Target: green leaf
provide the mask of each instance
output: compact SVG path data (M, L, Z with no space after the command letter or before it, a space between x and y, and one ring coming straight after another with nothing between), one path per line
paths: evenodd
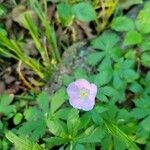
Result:
M118 91L112 87L110 86L103 86L105 87L101 87L100 90L103 94L110 97L115 97L113 96L117 97L118 93Z
M140 127L139 131L136 135L136 142L140 144L144 144L143 145L147 143L147 140L149 136L149 132L148 132L144 130L142 130L144 129Z
M111 73L112 71L113 73L112 63L111 59L109 59L111 58L106 56L99 65L97 69L100 73L101 72L108 70L107 71ZM111 75L111 74L110 73L110 75Z
M147 131L149 132L150 130L150 116L148 116L148 117L144 119L141 123L142 127Z
M144 150L149 150L150 148L150 142L147 142L146 145L146 149Z
M139 148L137 146L130 137L126 135L123 131L119 129L117 125L116 125L110 121L105 120L105 124L107 129L108 129L108 132L114 136L118 137L119 138L127 144L131 149L135 150L139 150Z
M150 67L150 52L144 52L141 56L141 61L144 66L149 67Z
M3 128L3 124L1 120L0 122L0 130L4 129Z
M91 113L90 112L88 113L83 114L81 118L80 119L80 123L81 121L80 126L79 128L82 129L86 129L88 126L91 120Z
M90 3L86 2L80 2L80 3L73 5L73 13L75 14L76 18L80 20L81 21L85 21L86 22L91 21L96 19L96 13L94 9Z
M114 137L114 146L115 150L126 150L127 146L126 145L120 138L116 137Z
M55 146L57 146L67 143L67 140L63 138L59 137L51 137L49 138L44 139L45 143L46 141L46 147L47 149L51 149Z
M73 137L76 136L77 133L80 125L79 112L79 111L75 109L71 109L71 111L69 113L67 120L67 124L69 135L70 133Z
M114 18L111 24L111 28L115 30L116 31L127 31L134 30L135 25L134 24L133 20L126 16L119 16L121 17Z
M131 114L127 109L121 108L123 109L120 109L117 115L117 122L121 122L125 124L125 123L129 122L132 118ZM126 126L127 126L127 125L126 124Z
M135 60L131 59L127 59L122 62L122 66L123 70L127 69L131 69L134 68L135 64Z
M143 39L141 34L138 32L133 30L133 31L126 32L128 33L125 35L124 44L125 45L127 46L134 45L141 43Z
M7 12L7 9L3 6L5 5L0 4L0 16L5 16Z
M14 105L10 105L13 100L13 97L11 96L2 94L2 96L0 93L0 113L1 113L7 116L11 113L15 112L16 110L15 106Z
M7 36L7 31L4 29L0 27L0 33L4 35L5 36Z
M119 92L113 87L111 86L102 86L104 87L100 87L98 90L97 98L101 101L107 102L109 97L110 99L111 97L111 101L115 101L122 100L121 91L120 89Z
M26 122L23 122L19 128L17 132L19 135L23 135L27 137L31 137L29 138L33 141L36 141L44 135L46 128L46 124L43 112L35 107L31 107L27 108L24 112L24 117L26 120Z
M125 58L128 59L130 59L135 60L136 56L136 51L133 49L129 49L127 53L125 54Z
M139 74L132 69L126 69L128 70L124 71L124 77L127 82L132 82L137 79L139 78Z
M30 140L23 138L21 138L15 135L13 132L10 131L6 133L6 137L14 144L15 144L15 145L18 149L29 150L45 150L37 144L36 143L32 143Z
M96 96L97 99L103 102L108 102L108 100L107 96L103 94L99 89L98 92Z
M80 144L76 144L73 149L76 150L86 150L87 149L84 145Z
M96 110L94 110L90 113L92 113L92 119L94 123L94 124L99 126L99 125L103 124L103 119L99 113L98 114Z
M150 51L150 45L149 38L149 34L148 36L144 36L143 42L138 45L140 49L141 52Z
M127 0L123 1L118 1L120 2L119 6L120 5L122 9L127 9L132 6L136 4L142 4L143 2L143 0Z
M143 109L150 108L150 103L149 99L150 97L145 97L147 98L142 98L138 99L135 101L134 102L136 106Z
M24 115L24 116L27 121L38 120L38 119L43 117L43 113L38 109L35 107L30 107L26 109L25 108Z
M135 61L132 59L127 59L125 60L121 58L115 65L114 63L113 83L114 87L118 89L119 88L126 88L126 83L128 82L132 82L137 79L139 78L139 74L133 69L135 64Z
M17 113L17 115L16 113L13 119L14 124L17 125L22 121L23 115L21 113Z
M147 116L150 112L148 109L139 108L135 108L131 111L131 115L137 119L141 119Z
M130 86L130 90L135 93L141 93L143 90L142 86L138 83L137 82L133 82Z
M107 107L98 105L98 106L95 107L96 112L100 114L105 112L109 110L108 109Z
M72 6L70 4L66 3L61 3L57 5L57 10L60 20L64 27L65 26L70 26L72 23L74 16L72 10Z
M111 70L104 70L98 74L95 75L94 78L93 84L94 83L99 87L106 84L110 82L112 78L112 74Z
M46 121L47 126L49 130L53 135L58 136L64 138L66 137L67 133L66 134L67 130L66 132L67 128L66 124L62 121L61 120L48 118Z
M52 114L67 100L66 89L63 87L60 89L52 96L51 101L51 105L50 110Z
M143 33L150 33L150 27L149 29L150 23L150 9L146 7L144 9L140 11L138 15L135 24L136 22L136 26L139 31Z
M49 111L49 96L46 92L42 92L38 95L37 100L37 101L40 107L44 113L48 113Z
M112 137L110 134L106 134L105 138L103 138L101 144L102 150L108 150L112 147L113 143L114 145Z
M148 72L147 72L145 80L147 84L148 87L150 84L150 71Z
M85 135L82 137L80 137L77 139L78 143L94 143L101 142L101 141L105 135L105 131L104 128L98 127L94 129L90 134L91 135Z
M117 89L123 88L125 84L125 81L124 81L120 78L119 73L115 73L117 74L114 74L113 81L113 86Z
M56 113L55 111L54 117L59 119L66 120L67 120L69 113L72 108L68 107L63 108L59 109Z
M101 60L104 56L104 52L94 52L90 54L86 57L86 61L89 65L94 66L100 61L101 61Z
M87 73L86 72L82 67L78 67L78 68L74 70L74 73L75 79L82 79L80 78L88 79Z
M104 32L103 34L99 36L91 42L93 48L94 48L102 50L109 50L113 48L111 47L113 47L118 43L119 39L118 35L114 33L110 32Z
M44 118L39 118L41 119L35 120L24 122L17 132L19 135L23 136L23 135L27 137L30 137L30 140L33 141L38 141L40 137L41 138L43 136L46 130L46 124ZM34 115L36 115L35 113Z
M70 82L71 83L73 81L73 77L70 76L65 74L65 75L62 76L63 84L66 86L68 86Z
M147 0L144 4L144 9L148 9L150 6L150 2L148 1Z

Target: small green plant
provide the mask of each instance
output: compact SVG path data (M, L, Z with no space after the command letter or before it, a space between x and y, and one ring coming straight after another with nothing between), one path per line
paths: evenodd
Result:
M33 16L32 17L33 12L31 11L26 11L22 14L21 14L19 19L17 21L28 30L33 40L37 50L41 56L42 62L42 63L27 55L24 50L22 44L13 38L14 39L9 39L5 34L1 33L0 34L0 43L1 47L0 48L0 52L4 55L8 57L11 57L18 60L25 64L35 72L41 79L46 80L51 76L56 64L60 62L60 54L58 50L55 32L52 26L48 20L47 13L47 4L46 2L44 3L45 7L44 6L45 10L43 10L42 5L36 0L32 1L30 1L30 5L31 5L33 10L39 18L42 23L43 26L45 31L44 32L39 29L34 21ZM45 38L45 36L48 42L48 47L47 47L44 42L42 45L41 38Z
M110 106L116 113L116 108L110 104L106 105L97 105L92 111L84 113L79 118L79 111L75 109L68 107L61 108L62 104L68 99L64 88L63 87L53 95L51 99L51 104L49 108L49 96L44 92L39 94L36 99L39 107L28 107L24 112L24 116L27 122L22 123L20 127L13 130L22 137L17 137L14 133L10 132L6 132L6 136L11 142L15 144L16 148L32 149L36 147L36 149L50 149L56 146L62 145L62 149L66 144L69 149L77 149L81 147L85 148L90 146L94 148L96 143L99 145L107 136L111 135L124 141L126 143L121 143L126 147L130 147L135 150L138 150L138 148L135 144L130 137L129 137L114 124L116 123L111 122L112 118L109 113L111 113L109 110ZM36 144L35 144L38 140L38 139L43 137L46 132L48 134L44 139L45 143L43 146L43 148ZM22 138L26 137L27 139Z
M93 150L97 149L108 150L140 150L141 147L146 150L150 149L150 86L150 68L149 64L150 42L149 29L150 15L149 10L150 4L149 0L139 12L136 19L134 20L128 16L116 16L110 24L110 29L104 32L91 41L91 47L95 50L84 58L89 66L93 68L94 72L88 72L81 67L77 67L72 73L72 75L66 75L62 76L63 85L56 92L49 96L46 92L42 92L37 95L15 96L14 98L7 95L0 95L0 116L2 121L0 121L0 149L9 149L10 145L9 140L19 149L23 148L28 150L32 149L41 150L47 149L78 150L84 150L89 149ZM79 100L92 100L96 97L94 107L90 108L90 111L84 111L85 105L75 110L76 104L71 106L71 102L77 99ZM85 81L86 86L83 90L75 87L80 83L75 83L80 80ZM91 98L87 96L90 90L98 93ZM67 95L68 86L73 83L70 93L72 94ZM69 24L62 15L63 24ZM97 88L91 88L89 83L95 84ZM9 122L13 123L13 127L10 132ZM15 46L13 39L11 45L8 41L8 46ZM27 15L27 20L30 19ZM73 95L77 93L80 95ZM67 17L71 19L73 17Z
M16 136L16 135L9 131L6 135L6 136L10 141L16 145L16 149L20 150L18 149L30 150L34 149L37 150L45 150L37 144L32 143L32 142L27 139L20 138Z
M42 2L35 0L31 0L28 2L29 10L22 6L17 6L18 10L22 10L20 14L13 18L14 21L18 23L22 26L29 31L36 48L41 57L38 61L34 58L26 54L22 42L25 41L20 41L14 38L9 38L6 34L0 33L0 53L4 56L10 57L15 59L26 65L30 68L43 80L48 80L54 71L57 64L61 61L60 52L58 48L57 41L53 24L53 20L49 20L47 8L48 8L46 1ZM104 27L105 27L110 16L113 12L118 2L119 1L112 1L108 2L95 3L87 2L73 2L63 3L61 2L57 4L57 11L59 20L64 27L70 27L71 31L75 31L72 26L73 21L77 20L85 22L95 21L97 25L97 29L100 25L99 23L99 19L101 16L97 17L97 14L94 7L98 6L103 8L103 22L100 30L99 28L98 32L102 31ZM1 6L0 11L1 9L1 15L5 15L3 14L6 13L5 7ZM40 28L37 25L36 16L40 20L41 24L39 24ZM13 1L13 4L16 5L16 1Z
M73 21L77 20L81 21L86 22L92 21L96 23L97 28L96 29L98 33L104 30L108 23L108 21L110 17L113 13L118 4L118 0L112 1L114 0L106 1L108 0L103 1L99 1L95 0L91 2L74 1L69 3L64 3L64 2L57 5L57 10L60 21L62 25L66 27L70 27L72 25ZM100 12L96 13L96 9L102 9Z

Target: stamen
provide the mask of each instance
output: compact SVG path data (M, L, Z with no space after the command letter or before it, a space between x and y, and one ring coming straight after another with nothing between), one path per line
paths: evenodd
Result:
M81 89L80 94L79 93L80 98L82 98L83 99L88 97L88 90L86 89Z

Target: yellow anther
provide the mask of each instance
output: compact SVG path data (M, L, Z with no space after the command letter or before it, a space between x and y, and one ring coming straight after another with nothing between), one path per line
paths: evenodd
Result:
M82 89L80 92L80 98L87 98L88 94L88 91L86 89Z

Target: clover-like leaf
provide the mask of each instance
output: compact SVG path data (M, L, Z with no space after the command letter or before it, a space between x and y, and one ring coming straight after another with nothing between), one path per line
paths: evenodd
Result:
M119 63L114 64L114 76L118 76L121 80L124 80L124 78L126 82L132 82L137 79L139 78L139 74L133 69L135 61L134 63L134 60L129 60L131 59L125 60L121 59L117 62Z
M98 90L97 98L101 101L108 102L109 98L110 99L113 101L117 101L121 99L121 95L120 97L121 92L114 88L115 87L109 86L102 86L104 87L100 87Z
M57 5L57 10L60 20L62 24L62 25L66 26L70 26L72 24L74 16L73 14L72 7L70 4L66 3L61 3Z
M124 45L128 46L133 45L135 45L141 43L143 39L142 35L138 32L133 30L128 32L127 32L126 36L125 34Z
M141 57L141 61L144 66L149 67L150 67L150 52L146 52L142 54Z
M110 32L104 32L103 34L99 36L91 42L92 47L99 50L100 51L102 51L98 54L100 55L99 59L99 61L103 58L110 58L115 61L119 59L122 55L123 52L119 46L118 41L119 43L119 36L117 34ZM98 60L96 61L97 63L98 61Z
M145 33L150 33L150 27L149 29L150 23L150 10L148 6L150 5L146 4L144 9L139 12L136 22L136 26L140 32Z
M126 16L122 16L114 18L111 24L111 28L115 30L116 31L127 31L134 30L134 25L135 27L133 20L130 18Z
M2 94L2 96L0 93L0 113L1 113L7 116L11 113L15 113L16 110L15 105L11 105L12 100L13 102L13 97L11 96Z
M106 51L110 50L111 52L111 48L113 48L119 41L119 36L117 34L110 32L104 32L103 34L99 36L91 42L93 48L99 49L102 50L106 50Z
M81 2L77 4L74 4L73 9L73 11L77 19L79 19L81 21L85 21L86 22L91 21L96 19L96 13L93 6L89 3L85 2Z

